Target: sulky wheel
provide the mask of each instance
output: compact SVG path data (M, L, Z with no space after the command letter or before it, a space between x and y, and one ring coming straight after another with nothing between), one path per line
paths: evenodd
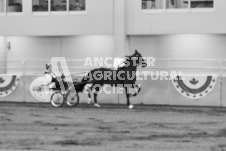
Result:
M54 92L51 97L50 100L50 101L52 105L52 106L57 107L61 107L64 103L64 95L63 97L62 93L58 92Z
M66 95L65 100L68 106L77 106L79 102L79 97L78 93L70 93L72 92L69 93Z

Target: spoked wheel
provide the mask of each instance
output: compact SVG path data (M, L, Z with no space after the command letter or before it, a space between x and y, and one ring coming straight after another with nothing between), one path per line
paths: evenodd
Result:
M71 92L67 94L65 98L66 102L68 106L77 106L79 102L79 97L78 93L71 93Z
M57 107L61 107L64 103L64 95L63 97L62 93L58 92L54 92L51 97L50 100L50 101L52 105L52 106Z

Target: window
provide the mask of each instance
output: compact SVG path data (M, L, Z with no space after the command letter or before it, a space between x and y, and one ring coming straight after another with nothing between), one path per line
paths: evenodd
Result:
M22 0L7 0L7 12L22 12Z
M69 0L69 10L72 11L85 11L85 0Z
M164 9L164 0L142 0L142 9L154 9L152 10L159 9Z
M201 8L213 8L214 4L214 0L191 0L191 7L192 9Z
M1 16L10 15L19 15L17 14L21 15L23 11L23 0L0 0L0 14Z
M33 14L37 15L48 14L84 14L86 10L86 0L32 0L32 8Z
M189 4L187 3L183 0L166 0L166 9L188 9L189 8Z
M201 11L205 11L205 10L209 11L211 8L213 11L214 5L214 0L141 0L142 13L143 12L171 12L169 11L175 12L173 11L179 12L183 11L187 12L191 11L192 12L196 10Z
M67 0L51 0L51 10L52 12L67 11Z
M32 0L32 11L35 12L48 12L49 8L49 5L48 0Z

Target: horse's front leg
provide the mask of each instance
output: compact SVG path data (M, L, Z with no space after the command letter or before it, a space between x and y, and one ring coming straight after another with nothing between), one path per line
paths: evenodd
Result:
M90 105L92 100L91 98L91 94L92 93L88 92L88 105Z
M133 109L134 106L130 104L130 93L128 92L129 88L127 87L125 87L126 96L127 100L127 105L129 109Z
M102 107L97 103L97 96L99 92L100 88L99 86L98 86L94 88L94 93L93 91L94 97L94 106L100 108L98 107Z

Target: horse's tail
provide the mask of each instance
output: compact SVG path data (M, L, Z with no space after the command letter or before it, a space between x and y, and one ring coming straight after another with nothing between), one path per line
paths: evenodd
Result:
M85 86L90 79L88 76L84 76L81 81L81 83L78 83L78 85L76 89L77 92L83 92L83 91L85 87Z

